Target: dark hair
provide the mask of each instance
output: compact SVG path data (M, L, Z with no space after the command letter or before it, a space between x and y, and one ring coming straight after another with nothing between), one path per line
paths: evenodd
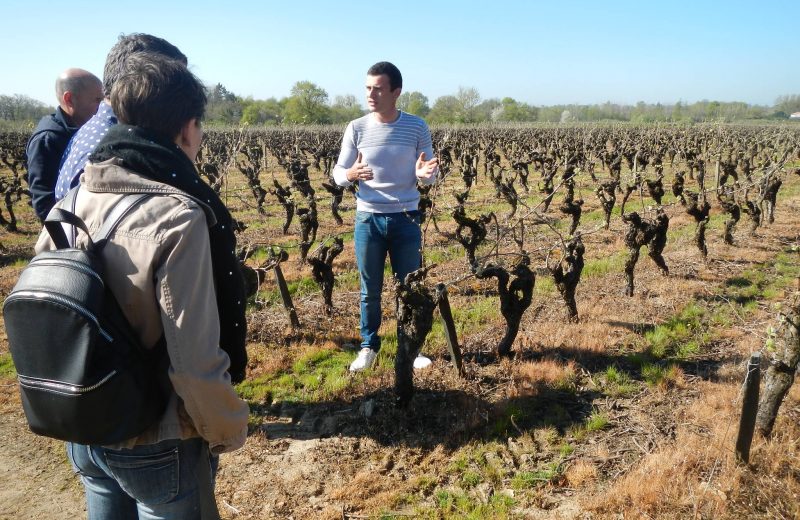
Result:
M398 88L402 88L402 76L398 68L394 64L384 61L383 62L379 62L371 66L367 72L368 75L372 76L387 75L389 79L390 90L395 90Z
M127 35L120 35L118 41L108 53L104 68L103 81L103 92L106 97L110 96L114 84L119 77L126 60L132 54L138 52L145 52L156 53L179 61L186 65L188 61L185 55L176 47L164 39L147 34L139 33L135 33Z
M180 133L182 127L193 118L202 119L207 101L205 88L198 78L191 73L183 63L159 54L140 52L129 56L111 92L111 107L121 123L138 126L172 140Z

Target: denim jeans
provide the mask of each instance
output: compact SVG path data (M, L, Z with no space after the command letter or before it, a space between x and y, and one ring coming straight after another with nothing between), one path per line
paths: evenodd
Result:
M357 211L355 219L355 254L360 276L360 331L362 340L361 347L369 347L377 352L380 348L380 338L377 333L381 323L381 294L383 286L385 260L388 253L394 276L401 280L409 273L418 269L421 264L421 240L420 215L418 211L380 214Z
M67 443L67 453L75 471L79 474L85 489L88 515L88 520L113 520L200 519L200 495L198 491L198 467L211 467L212 486L218 463L218 457L210 455L202 438L193 438L185 440L168 440L156 444L135 446L131 449L115 450L72 443ZM200 466L200 456L209 456L209 464Z

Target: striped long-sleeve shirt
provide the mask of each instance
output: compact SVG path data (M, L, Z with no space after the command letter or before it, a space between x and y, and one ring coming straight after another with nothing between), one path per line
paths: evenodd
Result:
M373 179L369 181L360 181L357 197L357 210L375 213L394 213L418 209L419 194L416 188L415 164L421 152L425 152L427 160L433 158L431 134L425 122L421 118L401 111L395 122L385 123L378 122L374 115L370 114L350 122L345 131L340 154L333 173L334 179L339 186L346 186L351 184L346 177L346 172L355 162L360 151L363 160L373 171ZM435 176L425 182L434 183Z

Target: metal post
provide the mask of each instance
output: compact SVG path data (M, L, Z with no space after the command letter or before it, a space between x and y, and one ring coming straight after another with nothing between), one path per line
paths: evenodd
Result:
M439 308L445 327L445 334L451 359L455 368L460 376L464 375L461 351L457 340L457 336L446 287L442 282L436 286L436 295Z
M755 427L755 423L758 410L760 375L760 367L761 355L759 351L752 354L748 364L744 385L744 394L742 406L742 411L736 445L736 457L738 461L745 464L749 463L749 455Z

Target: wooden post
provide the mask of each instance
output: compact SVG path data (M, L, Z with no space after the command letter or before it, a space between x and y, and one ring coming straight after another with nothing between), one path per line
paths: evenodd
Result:
M746 464L749 463L749 454L755 427L756 416L758 411L759 390L760 380L760 366L761 356L760 352L756 352L751 355L750 360L747 366L744 394L742 406L742 411L736 445L736 457L738 461Z
M445 334L451 359L455 368L459 375L463 377L464 373L461 352L457 339L457 335L445 284L439 283L436 287L436 296L440 312L445 328Z
M296 329L300 328L300 323L295 309L279 263L276 263L273 268L276 280L284 306L288 313L292 328Z

